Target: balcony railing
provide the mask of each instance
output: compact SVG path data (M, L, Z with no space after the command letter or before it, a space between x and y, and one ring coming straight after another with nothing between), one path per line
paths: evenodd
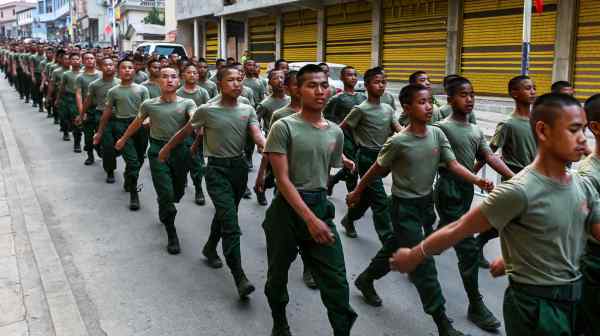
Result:
M124 0L120 2L121 7L122 6L133 6L140 7L153 8L151 7L164 8L165 6L165 1L163 0Z

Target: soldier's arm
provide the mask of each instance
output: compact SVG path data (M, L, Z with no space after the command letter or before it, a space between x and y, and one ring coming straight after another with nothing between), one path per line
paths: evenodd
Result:
M191 120L186 123L184 127L179 130L161 149L158 157L161 162L165 162L173 148L182 143L185 139L191 135L193 130L192 122Z
M130 124L120 139L118 139L115 145L116 150L121 150L130 137L136 133L142 125L145 119L145 117L136 116L136 117Z
M515 174L508 167L499 157L494 154L490 152L488 152L485 156L485 160L483 164L487 163L488 164L497 172L503 176L503 177L508 179L512 178Z
M82 91L80 87L77 87L75 95L76 97L76 101L77 109L81 117L83 117L84 112L83 99L81 92Z
M263 134L258 126L259 125L254 124L248 126L248 129L252 138L254 142L257 146L258 147L258 151L261 152L264 148L266 140Z
M112 105L110 104L106 104L105 108L102 114L96 134L94 136L94 144L99 144L102 137L104 131L108 123L108 122L111 118L113 113L112 110Z

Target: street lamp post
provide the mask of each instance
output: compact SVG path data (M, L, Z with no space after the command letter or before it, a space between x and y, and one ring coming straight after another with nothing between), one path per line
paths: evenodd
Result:
M521 70L521 75L526 75L529 73L531 44L531 29L532 7L532 0L524 0L523 21L522 51Z

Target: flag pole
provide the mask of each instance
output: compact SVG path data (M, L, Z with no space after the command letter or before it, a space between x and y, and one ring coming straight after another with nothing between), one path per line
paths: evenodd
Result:
M523 21L522 51L521 68L521 75L528 75L529 71L530 62L531 40L531 29L532 7L532 0L524 0Z

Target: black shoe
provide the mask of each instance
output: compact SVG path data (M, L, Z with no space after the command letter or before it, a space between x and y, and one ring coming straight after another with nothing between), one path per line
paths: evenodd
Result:
M303 270L303 280L306 286L311 289L317 289L318 287L314 279L312 274L309 269L305 266Z
M485 257L483 253L483 249L481 250L480 251L480 256L478 264L480 268L487 269L489 269L490 268L490 264L486 258Z
M349 237L350 238L357 238L358 236L353 222L348 219L345 215L341 221L341 225L345 228L345 235Z
M80 153L82 152L81 147L79 144L75 144L74 147L74 152L76 153Z
M467 334L465 334L460 331L456 329L452 326L452 323L445 313L442 313L442 315L438 317L434 317L434 320L438 329L438 332L439 336L470 336Z
M84 161L84 165L88 166L93 164L95 160L94 161L94 156L92 151L88 151L87 155L88 155L86 160Z
M247 278L244 274L243 274L240 279L237 283L237 288L240 299L247 299L250 294L255 291L255 287Z
M205 245L202 252L203 254L206 258L206 262L209 267L216 269L222 268L223 264L219 256L216 252L217 251L209 251L209 249L207 245Z
M61 138L65 141L70 141L70 138L69 133L65 132L63 134L63 138Z
M332 196L334 185L335 187L334 177L333 175L329 175L329 178L327 184L327 194L328 196Z
M54 121L55 126L56 125L60 124L59 123L59 122L56 118Z
M195 193L195 203L198 205L205 205L206 201L205 202L205 197L203 193L203 191L201 187L197 187Z
M260 192L255 190L256 195L257 199L257 202L260 204L258 205L264 206L268 205L265 192Z
M167 251L169 254L174 255L179 254L181 250L178 238L174 224L168 224L170 225L165 225L167 233L168 238Z
M244 193L243 198L246 199L251 199L251 196L252 194L249 188L247 187Z
M289 326L285 325L287 326L274 326L272 330L271 336L292 336Z
M115 181L114 172L109 172L111 173L107 173L106 182L107 184L111 184L115 183Z
M382 306L382 301L375 289L373 285L373 280L369 279L365 273L361 273L355 281L355 285L361 292L366 303L372 306L377 307Z
M123 186L123 190L126 192L130 192L130 188L128 182L127 184L127 179L124 179Z
M133 190L135 191L130 192L130 202L129 209L133 211L135 211L140 209L140 205L139 196L137 190Z
M480 328L486 331L491 332L495 331L499 329L501 325L501 323L485 305L482 299L469 303L468 313L467 318L472 322Z
M34 108L38 107L37 103L33 102L32 107Z

